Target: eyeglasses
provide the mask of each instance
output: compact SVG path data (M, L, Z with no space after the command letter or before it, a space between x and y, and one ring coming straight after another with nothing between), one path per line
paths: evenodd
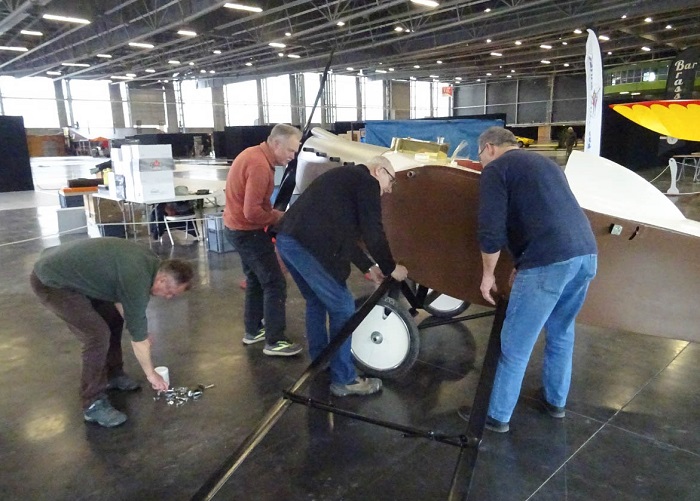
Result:
M489 143L485 143L483 147L478 153L478 158L480 158L482 154L485 150Z
M382 167L385 172L386 172L390 179L390 184L393 185L396 183L396 178L384 167Z

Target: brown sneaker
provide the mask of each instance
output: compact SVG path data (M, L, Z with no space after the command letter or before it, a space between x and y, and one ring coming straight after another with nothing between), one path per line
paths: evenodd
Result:
M330 391L334 396L341 397L352 395L369 395L378 392L382 387L382 381L377 378L363 378L357 377L354 382L345 385L336 383L332 383L330 386Z

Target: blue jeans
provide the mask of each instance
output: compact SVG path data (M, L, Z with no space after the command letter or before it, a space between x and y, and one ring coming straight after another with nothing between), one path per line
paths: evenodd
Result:
M286 281L277 259L274 245L269 235L263 230L252 230L248 231L225 228L224 232L225 236L238 251L247 283L245 294L244 321L246 333L254 334L261 328L264 317L267 344L274 344L279 341L286 341L285 333L286 325Z
M501 335L501 351L491 396L488 414L491 418L504 422L509 422L519 395L525 371L533 348L541 330L545 329L545 344L542 377L545 398L551 404L558 407L565 407L571 379L575 319L583 304L590 282L596 274L597 255L584 255L564 261L541 267L518 271L512 289Z
M345 283L340 283L297 241L289 235L279 233L276 238L278 252L306 301L306 332L309 349L312 360L317 357L355 312L354 298ZM330 363L331 381L338 384L348 384L355 380L357 374L352 360L351 347L351 338L348 338L333 356ZM329 330L326 325L327 316L329 321Z

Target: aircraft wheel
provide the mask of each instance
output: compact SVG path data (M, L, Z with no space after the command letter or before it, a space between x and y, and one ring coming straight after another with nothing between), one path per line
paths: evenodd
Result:
M406 309L401 306L392 298L386 297L381 299L354 332L351 341L353 357L358 368L369 375L384 377L397 377L409 370L415 362L418 356L420 345L419 331L413 319Z

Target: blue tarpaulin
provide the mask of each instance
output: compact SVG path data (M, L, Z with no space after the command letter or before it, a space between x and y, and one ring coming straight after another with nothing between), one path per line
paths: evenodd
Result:
M504 120L496 119L466 118L462 119L408 120L370 121L365 122L365 143L389 147L393 137L417 139L421 140L436 141L438 137L444 137L444 141L450 145L448 156L452 154L454 150L462 140L468 140L468 145L459 153L459 157L478 160L478 137L483 131L492 126L504 127Z

